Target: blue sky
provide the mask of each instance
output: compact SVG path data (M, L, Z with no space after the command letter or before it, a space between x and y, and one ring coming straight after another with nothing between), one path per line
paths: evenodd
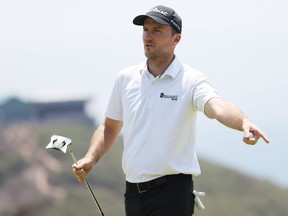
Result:
M144 13L155 5L164 4L174 8L183 20L183 30L182 39L175 52L182 62L196 68L209 76L221 95L238 106L242 110L264 131L271 140L271 144L267 145L262 142L253 147L242 144L242 133L231 130L199 114L197 145L199 156L288 187L287 162L288 147L285 138L288 116L286 109L288 102L284 94L288 90L287 79L288 63L288 2L284 0L208 0L174 1L170 0L160 1L151 0L141 1L124 0L102 1L101 4L91 0L78 1L74 0L54 0L46 1L30 0L20 1L0 0L0 73L1 77L0 100L14 95L30 100L50 100L83 97L91 97L90 112L101 120L116 75L122 68L145 61L141 38L142 28L132 24L132 20L136 15Z

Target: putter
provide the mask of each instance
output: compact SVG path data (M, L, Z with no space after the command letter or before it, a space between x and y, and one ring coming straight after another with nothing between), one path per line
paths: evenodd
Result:
M46 149L50 149L48 148L55 149L61 151L66 154L67 150L69 151L72 158L75 163L77 163L76 157L72 151L71 144L72 146L72 140L68 138L61 136L57 135L53 135L50 142L46 147ZM104 214L93 192L92 191L90 186L87 180L85 179L84 181L95 203L101 215L102 216L104 216Z

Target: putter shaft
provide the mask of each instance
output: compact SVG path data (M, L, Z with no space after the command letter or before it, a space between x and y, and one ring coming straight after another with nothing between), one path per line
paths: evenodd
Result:
M95 203L98 208L99 212L100 212L101 216L104 216L104 214L94 194L87 180L85 179L84 181L90 193L90 194L92 197ZM69 151L72 158L75 163L77 163L76 157L75 156L72 150L71 146L68 146Z

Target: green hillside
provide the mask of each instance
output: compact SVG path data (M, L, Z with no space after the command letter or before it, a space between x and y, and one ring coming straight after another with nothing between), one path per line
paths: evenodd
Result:
M77 216L82 215L89 216L100 215L84 184L79 183L72 174L71 167L73 162L69 154L64 154L58 151L44 149L50 140L51 135L56 134L72 138L73 144L73 151L78 160L84 155L88 147L94 128L78 125L62 125L58 124L48 125L17 124L0 128L0 155L1 159L0 168L0 216L49 216L53 215L62 216ZM194 178L196 189L200 191L205 191L207 196L202 199L207 209L203 211L196 210L195 216L283 216L288 215L288 189L279 188L268 182L261 181L223 167L201 160L202 175ZM99 163L88 176L88 180L106 216L124 216L123 196L124 190L124 176L122 172L121 164L122 141L120 137L113 148Z

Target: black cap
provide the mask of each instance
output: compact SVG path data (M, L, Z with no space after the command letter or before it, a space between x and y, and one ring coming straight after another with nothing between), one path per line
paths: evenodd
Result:
M140 15L134 18L133 23L136 25L143 25L145 20L147 17L151 18L160 24L169 25L179 33L181 33L182 29L182 21L179 15L171 8L164 6L160 5L154 7L145 15Z

